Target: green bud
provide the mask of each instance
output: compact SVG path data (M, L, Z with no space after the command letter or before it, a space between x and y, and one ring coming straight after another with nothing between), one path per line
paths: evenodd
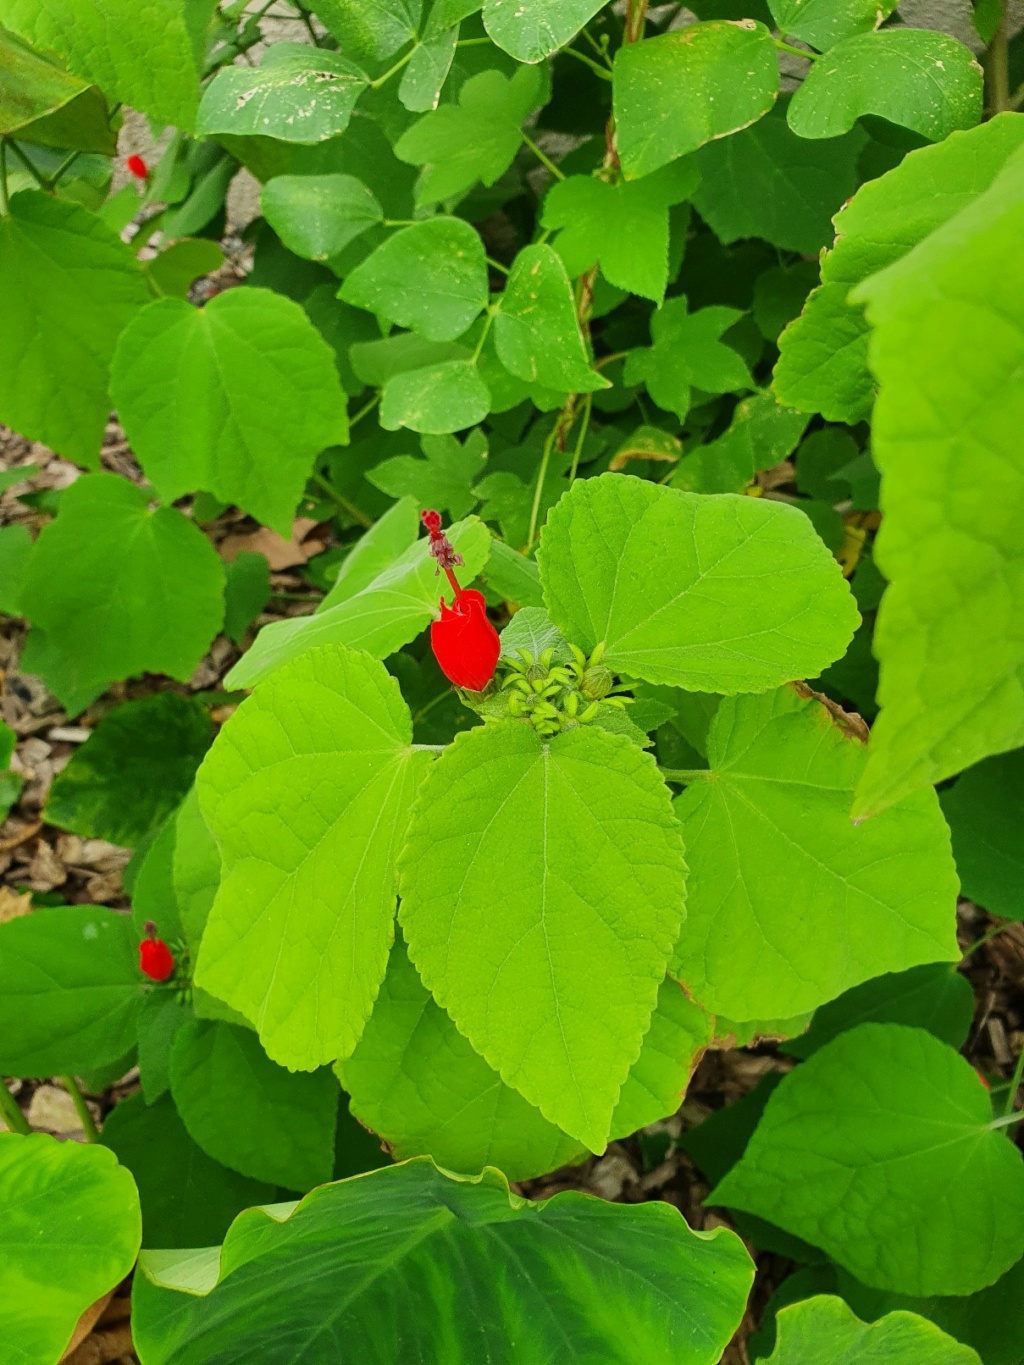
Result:
M582 691L589 697L600 699L606 697L612 689L614 682L614 675L608 668L591 665L584 674L582 682Z

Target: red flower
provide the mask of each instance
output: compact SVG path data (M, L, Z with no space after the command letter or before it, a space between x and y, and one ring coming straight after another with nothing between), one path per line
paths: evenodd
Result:
M457 686L473 691L482 691L494 675L500 652L499 635L486 615L484 595L475 590L461 590L450 609L441 598L441 619L431 624L431 646L444 675Z
M151 921L147 921L145 928L146 937L139 943L140 968L145 975L154 981L163 982L171 977L175 969L175 960L166 942L156 936L156 926Z
M421 519L430 536L430 553L444 570L455 594L451 608L440 598L441 617L431 625L431 646L444 675L457 686L478 692L487 686L494 674L500 653L500 643L497 631L486 616L485 600L481 592L461 588L453 569L464 562L441 529L441 517L437 511L423 511Z
M129 172L136 177L142 180L147 180L149 173L148 168L144 159L136 153L127 157L126 166Z

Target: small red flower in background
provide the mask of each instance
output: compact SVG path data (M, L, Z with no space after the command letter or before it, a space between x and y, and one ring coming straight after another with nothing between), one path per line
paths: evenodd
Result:
M149 174L148 168L144 159L136 153L127 157L126 166L129 172L136 177L143 180L147 179Z
M440 598L441 618L431 624L431 645L436 659L446 677L457 686L473 691L483 690L493 677L500 653L499 635L487 617L485 599L479 591L461 588L453 569L464 562L441 529L441 517L437 511L423 511L421 519L430 536L430 552L444 571L455 593L451 608Z
M156 925L148 920L145 926L146 937L139 943L140 968L145 975L154 981L163 982L169 979L175 970L174 958L167 944L156 936Z

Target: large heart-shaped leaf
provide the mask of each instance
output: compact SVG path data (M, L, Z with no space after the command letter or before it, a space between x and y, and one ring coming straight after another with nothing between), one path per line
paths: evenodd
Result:
M958 885L947 829L933 791L918 793L871 821L853 825L848 817L854 789L868 757L862 740L846 731L820 702L787 687L770 695L724 699L710 727L707 777L693 781L674 804L683 827L692 873L690 913L677 949L674 968L705 1007L734 1019L789 1017L808 1011L866 979L923 963L958 959L955 912Z
M864 1024L836 1038L780 1082L740 1161L712 1191L709 1200L756 1214L817 1245L866 1284L910 1294L969 1294L990 1284L1024 1254L1024 1170L1017 1147L992 1125L992 1109L986 1088L967 1060L925 1031L892 1024Z
M402 923L411 957L430 992L494 1069L550 1120L597 1152L605 1148L619 1091L647 1031L673 938L682 917L685 871L680 834L652 759L627 740L587 726L567 731L546 745L529 726L510 720L463 733L439 760L423 787L401 859Z
M483 17L485 28L495 44L521 62L536 63L543 61L569 42L605 4L607 0L484 0Z
M834 1365L878 1365L884 1361L898 1362L902 1365L981 1365L981 1359L971 1347L961 1344L925 1318L905 1311L892 1312L873 1324L861 1322L843 1300L837 1297L821 1295L784 1307L775 1318L777 1335L776 1346L766 1365L818 1365L825 1358Z
M780 503L729 495L709 497L683 492L624 475L610 474L577 482L547 517L538 557L548 612L565 637L589 651L604 641L608 666L635 677L703 692L762 692L792 678L813 677L845 651L858 620L855 604L837 564L804 516Z
M307 651L267 680L225 725L200 771L197 783L204 814L220 847L224 874L204 932L195 981L254 1022L268 1055L284 1066L310 1070L351 1052L362 1032L386 969L396 900L394 857L404 833L409 807L431 755L412 746L412 721L394 679L371 657L337 645Z
M728 1230L694 1233L671 1205L657 1201L624 1207L570 1191L536 1204L511 1195L504 1177L491 1168L474 1181L451 1179L422 1159L321 1188L291 1210L251 1210L234 1223L222 1251L144 1255L134 1294L132 1328L139 1355L150 1365L208 1365L212 1357L258 1358L262 1365L290 1365L299 1353L403 1365L411 1360L506 1360L513 1341L517 1365L538 1365L556 1359L567 1365L634 1365L639 1356L650 1365L715 1365L742 1316L754 1269L739 1239Z

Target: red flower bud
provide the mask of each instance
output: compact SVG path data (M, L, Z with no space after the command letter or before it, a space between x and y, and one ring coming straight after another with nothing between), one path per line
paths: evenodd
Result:
M127 157L126 166L129 172L136 177L142 180L147 179L149 174L148 168L144 159L136 153Z
M145 937L139 945L140 968L145 975L154 981L163 982L169 979L176 969L173 955L165 942L156 936L156 925L148 920L145 925Z
M441 598L441 619L431 624L431 643L434 654L445 676L457 686L478 692L487 686L494 674L500 653L499 635L486 615L484 595L475 590L461 590L450 609Z

